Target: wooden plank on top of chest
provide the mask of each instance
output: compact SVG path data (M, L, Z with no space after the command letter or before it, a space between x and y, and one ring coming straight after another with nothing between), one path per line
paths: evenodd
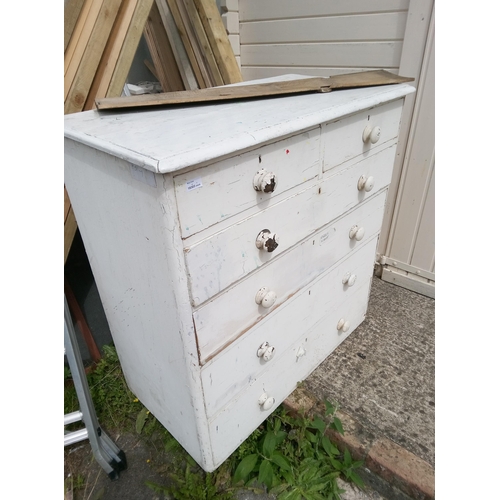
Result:
M413 81L414 78L402 77L383 70L370 71L338 75L327 78L316 77L310 78L250 85L227 86L187 91L114 98L96 100L97 110L110 109L135 107L210 102L254 98L311 92L327 92L331 90L386 85Z

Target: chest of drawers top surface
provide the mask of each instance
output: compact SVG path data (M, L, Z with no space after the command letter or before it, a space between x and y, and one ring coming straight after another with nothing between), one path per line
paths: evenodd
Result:
M66 115L64 131L66 137L123 159L156 173L167 173L220 158L298 132L389 101L398 99L414 91L412 86L405 84L383 86L258 100L252 100L210 105L177 107L120 112L90 111Z

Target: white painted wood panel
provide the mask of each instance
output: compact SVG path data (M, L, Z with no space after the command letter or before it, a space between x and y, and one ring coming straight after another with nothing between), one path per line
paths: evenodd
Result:
M240 10L240 47L242 73L245 80L273 76L292 72L310 75L325 76L366 70L375 68L398 72L408 13L409 0L382 1L374 3L367 0L339 1L315 0L311 2L282 0L265 1L241 0L239 4Z
M333 223L328 225L300 244L248 276L235 286L230 288L213 300L209 301L193 313L196 328L201 364L207 360L282 305L301 288L357 247L376 234L381 223L385 201L385 192L362 205L353 212ZM269 310L255 304L255 295L262 286L267 286L278 295L275 303ZM361 225L365 230L364 241L357 243L348 238L350 228L356 224ZM218 319L216 324L212 318ZM229 309L226 304L232 304Z
M430 166L430 176L429 183L424 192L423 205L418 223L418 227L411 259L411 265L418 269L423 269L435 274L435 160L433 155Z
M326 77L363 71L366 71L366 68L358 67L338 68L340 67L298 66L265 66L267 67L247 65L247 66L242 67L242 74L245 81L256 79L262 79L282 76L285 74L298 74L306 76L315 76ZM385 67L381 67L376 69L382 69L394 72L394 68Z
M417 94L413 120L413 125L406 151L402 177L400 183L399 195L393 221L392 235L388 254L393 258L410 263L418 232L419 225L425 205L426 195L429 189L433 175L434 161L434 140L435 132L434 109L435 88L433 74L424 79ZM435 59L431 58L426 65L426 71L433 71Z
M401 270L391 266L383 267L381 279L388 282L426 296L431 298L435 298L435 291L434 280L425 279L420 277L414 273Z
M183 238L188 237L212 225L255 206L261 209L273 204L276 198L290 189L318 175L320 168L320 128L307 132L223 161L209 166L175 176L176 194ZM277 184L274 192L270 193L255 190L253 184L254 176L261 168L276 174Z
M321 188L313 186L278 203L192 246L186 246L185 255L193 306L198 306L232 284L276 257L329 222L375 194L389 184L396 145L392 146L322 180ZM259 233L266 228L279 236L279 246L271 253L259 250L254 243ZM368 173L376 178L376 187L368 193L359 191L357 185L359 178ZM190 245L187 239L184 244Z
M261 422L265 420L278 405L278 401L282 401L296 388L297 384L305 379L325 357L329 355L364 319L366 312L371 278L358 292L344 303L339 305L307 332L278 359L271 370L266 371L249 385L248 389L242 393L213 417L210 423L210 433L214 442L213 457L216 462L220 461L234 451L251 433ZM275 398L277 403L268 410L264 412L257 402L263 393ZM336 326L340 318L346 318L350 321L351 329L347 332L339 333ZM301 347L306 354L300 357L296 355Z
M435 59L434 18L432 13L419 81L419 87L415 96L413 112L408 133L408 139L401 167L399 183L389 227L386 247L382 249L386 266L391 268L382 273L382 278L430 296L434 296L435 264L435 188L434 184L435 174ZM411 280L416 281L413 289ZM404 272L400 269L404 265Z
M251 383L266 369L274 369L275 361L293 344L321 318L327 315L339 304L344 302L366 285L372 274L377 241L373 238L333 268L328 270L290 299L277 310L263 319L258 328L254 328L211 361L201 371L207 410L209 418L217 411L227 404ZM258 347L266 341L275 348L274 357L267 362L257 356ZM348 272L357 276L356 282L350 287L342 283L343 276ZM231 372L231 377L226 376Z
M363 0L334 0L336 1L314 0L239 0L239 6L240 20L244 22L248 21L292 18L330 16L352 14L361 14L375 11L382 12L403 11L408 9L409 0L378 0L374 6L374 2Z
M390 68L394 69L398 68L401 55L402 41L371 41L365 42L302 43L257 45L247 44L240 46L242 66L285 66L289 67L300 66L357 67L362 67L368 69Z
M266 21L241 23L240 40L241 45L250 44L290 43L307 42L337 42L371 40L376 41L403 39L406 22L406 12L392 12L385 13L331 17L284 19Z
M68 191L110 329L129 388L197 461L211 463L206 425L203 418L204 408L199 372L198 356L185 273L182 262L182 244L176 226L174 196L170 181L150 172L146 182L131 165L124 161L66 139L65 144L65 184ZM176 404L165 404L174 399Z

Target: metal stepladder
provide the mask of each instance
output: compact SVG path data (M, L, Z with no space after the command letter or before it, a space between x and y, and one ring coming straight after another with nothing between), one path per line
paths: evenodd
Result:
M64 415L64 426L83 420L85 428L74 431L64 433L64 447L89 438L94 457L112 480L118 479L120 471L125 470L127 466L125 454L100 427L92 400L78 343L66 297L64 301L64 344L65 352L77 394L80 410Z

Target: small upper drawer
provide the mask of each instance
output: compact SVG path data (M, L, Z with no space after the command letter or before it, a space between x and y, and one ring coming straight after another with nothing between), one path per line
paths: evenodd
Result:
M208 227L257 205L264 209L275 201L282 193L316 176L319 172L320 146L320 132L318 128L213 164L175 176L174 181L181 227L182 237L186 238Z
M389 141L396 138L399 131L400 121L403 104L403 100L397 100L330 123L325 126L325 142L324 171L329 170L359 155L368 156L373 152L381 149Z
M233 341L239 336L277 309L281 309L284 303L299 290L333 265L377 234L381 225L385 206L386 190L373 197L354 211L326 226L264 267L246 277L214 299L206 303L193 313L196 329L198 347L202 363ZM262 287L268 287L271 294L265 305L258 305L255 300L256 295ZM360 240L350 239L350 230L355 226L361 229L363 235ZM369 262L373 261L372 257L368 257Z

